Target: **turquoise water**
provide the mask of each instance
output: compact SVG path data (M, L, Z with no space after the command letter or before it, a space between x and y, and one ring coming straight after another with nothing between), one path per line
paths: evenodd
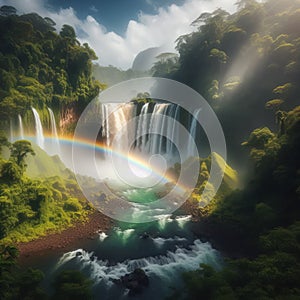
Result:
M149 203L157 200L157 198L154 190L152 189L132 189L134 190L129 190L125 192L125 196L132 202L144 204L145 203Z
M221 258L218 252L212 248L209 243L205 243L195 237L191 231L193 224L188 215L174 216L166 215L158 221L150 223L139 224L119 223L107 233L99 232L98 237L94 240L85 241L78 249L65 253L61 256L53 257L50 263L42 268L46 274L45 282L50 283L54 275L62 270L69 269L81 270L84 274L94 281L93 289L94 299L106 300L128 299L128 290L114 284L111 279L117 279L137 268L142 268L149 277L149 287L145 288L142 294L138 295L135 299L162 299L171 294L173 288L180 288L182 284L181 272L197 269L200 263L207 263L217 268L221 265ZM132 201L139 201L144 198L153 199L153 193L148 191L135 190L129 193Z

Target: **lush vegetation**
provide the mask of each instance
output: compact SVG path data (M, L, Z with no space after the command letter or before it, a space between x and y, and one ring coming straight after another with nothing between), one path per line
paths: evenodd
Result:
M41 284L44 277L43 273L39 270L29 268L25 270L19 267L17 263L18 250L14 247L10 246L0 246L0 298L8 300L22 299L35 300L58 299L70 300L73 299L91 299L91 281L86 279L79 271L63 271L56 276L52 284L54 292L52 296L47 295L45 291L41 288Z
M51 19L41 17L35 13L17 16L15 8L3 5L0 9L0 126L6 130L11 119L15 119L18 114L22 115L24 122L29 128L32 124L32 115L28 113L32 106L38 109L43 123L49 123L49 116L47 106L52 108L58 118L67 109L75 105L79 111L91 100L95 97L104 86L92 78L92 60L97 59L94 51L86 44L80 45L71 26L65 24L58 34L54 28L55 24ZM61 162L57 156L50 157L41 149L24 140L10 143L2 131L0 137L0 299L51 299L40 286L44 276L41 271L29 268L25 270L17 264L18 250L13 246L20 242L25 242L53 232L58 232L80 221L85 221L92 209L83 196L74 176ZM91 282L85 279L81 273L70 271L58 275L53 284L53 299L90 299Z
M259 128L252 132L248 140L244 145L250 148L251 157L255 164L255 176L246 186L243 190L237 190L223 198L213 202L203 212L207 214L206 220L210 227L216 228L213 237L216 240L220 239L224 243L228 242L243 258L227 260L225 267L219 272L203 264L199 270L184 274L186 299L198 299L198 295L202 295L206 299L300 299L300 255L300 178L300 163L298 157L300 146L300 106L286 114L284 122L284 133L273 133L267 128Z
M58 231L70 226L77 221L84 221L91 210L91 208L82 195L79 187L72 173L66 170L62 173L63 177L57 175L50 177L33 179L27 176L25 172L27 167L27 156L36 155L29 141L21 140L10 144L2 134L0 147L8 147L10 150L10 156L6 159L0 155L0 234L1 244L6 244L12 242L28 241L53 231ZM47 155L44 153L42 166L47 165ZM53 158L48 158L51 164Z
M273 114L272 110L279 108L289 110L298 104L300 68L300 42L299 38L300 18L300 4L298 0L271 0L260 2L253 0L242 0L238 2L239 8L237 12L231 15L225 11L220 9L212 13L204 13L192 24L195 28L195 32L178 38L177 48L180 55L178 60L169 59L156 63L153 70L156 76L168 77L185 83L201 93L214 108L220 120L228 141L228 145L230 163L234 162L237 167L245 165L243 161L246 157L246 152L240 150L240 144L254 128L264 126L274 129ZM266 103L269 110L265 109Z
M93 50L86 44L81 45L76 38L74 29L68 25L64 25L59 33L56 32L54 21L48 18L43 18L34 13L17 16L13 9L4 9L0 15L0 114L2 126L7 126L9 120L20 114L25 117L25 123L27 118L33 118L28 113L32 106L38 109L43 120L48 117L47 106L51 107L57 114L62 113L66 108L75 103L79 111L90 101L95 97L103 86L97 81L92 78L92 61L97 58ZM33 122L27 122L28 126Z
M253 0L246 0L238 2L239 8L233 16L220 9L211 14L203 14L193 23L197 28L196 32L178 39L179 60L174 63L172 72L163 71L163 64L156 71L156 75L172 77L188 84L203 94L209 101L219 116L227 137L230 157L240 164L245 162L246 149L250 150L251 166L247 182L242 190L236 190L215 198L209 205L200 210L212 239L218 244L229 250L239 258L226 260L221 272L206 265L201 265L199 270L184 274L185 289L177 293L178 299L239 299L300 299L300 293L300 233L300 162L299 158L300 144L300 108L299 104L300 50L300 1L275 0L259 3ZM246 136L257 127L246 140Z
M205 13L193 22L196 31L178 39L179 57L166 56L156 62L152 70L155 75L176 79L191 86L205 96L218 114L227 138L230 160L244 166L248 148L253 168L243 189L236 189L237 173L226 165L225 176L217 197L209 204L200 196L208 179L211 159L215 159L222 165L221 157L214 156L204 159L193 158L169 171L176 173L181 168L188 168L197 162L201 167L198 185L189 201L202 205L200 213L213 240L231 244L232 253L238 253L238 257L225 260L222 270L217 270L202 264L198 270L184 274L184 289L175 293L172 298L205 299L300 299L300 289L300 131L299 81L300 75L300 0L270 0L259 2L252 0L240 0L238 11L231 15L220 9L210 14ZM18 113L23 114L33 105L43 110L48 105L60 109L71 104L85 105L102 86L91 79L91 61L96 56L87 45L78 45L73 28L67 25L57 34L52 20L42 18L34 14L16 16L12 9L0 17L1 28L0 33L3 42L0 46L0 118L7 121ZM0 157L0 233L1 243L24 241L70 225L73 220L84 220L90 208L82 198L72 174L66 170L53 158L47 163L41 151L32 148L29 142L21 141L11 144L1 134L0 145L7 154ZM21 295L31 299L41 299L45 296L38 286L43 274L32 269L15 277L11 275L16 271L14 248L4 247L0 256L1 298L10 299L17 298ZM89 296L90 282L79 274L67 273L61 275L54 284L56 298L64 299ZM128 71L124 72L112 67L94 67L95 76L105 76L113 83L134 75ZM49 170L45 179L40 176L42 170L33 166L35 152L41 158L37 166ZM151 101L148 94L140 94L132 101L138 104Z
M150 72L136 71L131 69L125 70L127 71L121 70L113 66L106 66L108 67L101 66L97 64L94 64L92 68L93 72L93 76L98 80L102 82L108 86L108 87L126 80L128 80L141 77L146 77L151 75Z

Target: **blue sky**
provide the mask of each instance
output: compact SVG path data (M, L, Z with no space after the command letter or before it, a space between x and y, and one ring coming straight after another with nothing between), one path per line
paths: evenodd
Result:
M165 0L161 1L157 0L115 0L103 1L87 0L83 1L69 0L49 0L48 3L52 8L64 8L73 7L79 18L84 19L87 15L91 15L109 31L113 31L121 35L125 33L127 25L129 20L137 20L140 12L154 15L157 13L159 7L166 7L172 4L180 5L184 3L184 0L179 0L175 1L169 0Z
M175 52L175 40L181 35L187 34L196 29L190 25L202 12L211 12L220 7L232 13L236 8L234 4L236 0L130 0L110 0L106 1L90 0L0 0L0 5L11 5L17 8L19 14L26 13L35 12L44 17L51 17L56 23L56 29L59 32L63 24L68 24L74 27L78 40L82 43L87 42L95 51L99 58L98 63L102 65L113 65L122 69L127 69L131 67L135 57L140 52L151 47L161 47L162 51Z

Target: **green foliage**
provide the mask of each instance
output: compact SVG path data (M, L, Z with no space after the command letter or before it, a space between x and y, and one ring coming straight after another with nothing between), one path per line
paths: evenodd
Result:
M120 82L136 78L149 76L150 74L149 72L135 71L131 69L129 69L125 71L117 68L113 66L109 66L105 67L98 64L94 64L92 67L93 75L97 80L99 80L108 86L111 86ZM105 87L104 85L103 88Z
M74 198L70 198L65 202L64 206L64 210L66 211L70 211L75 212L80 211L82 210L82 206L78 200L79 199Z
M210 211L206 221L218 231L222 232L221 236L215 234L213 239L222 240L225 235L238 251L243 258L227 260L220 272L204 265L198 270L184 274L185 287L183 293L186 299L197 299L197 295L205 295L204 299L298 299L300 295L300 259L299 255L300 247L300 222L299 187L300 163L298 158L300 146L300 106L285 114L285 131L278 136L265 127L253 131L245 145L250 147L250 154L255 162L255 177L245 187L242 191L235 191L216 203L214 209Z
M64 38L69 39L72 41L74 41L76 38L75 30L69 25L64 24L60 32L60 36Z
M17 11L16 8L15 8L12 6L3 5L5 6L1 6L0 11L0 15L2 16L6 16L15 15Z
M233 290L223 277L221 273L216 272L213 268L209 266L204 264L200 264L200 269L192 272L188 272L183 274L183 278L185 285L184 294L183 299L199 299L199 295L205 299L209 300L212 299L220 299L227 300L235 299Z
M162 53L156 57L157 61L156 61L151 69L153 76L158 77L163 77L168 74L174 73L178 68L178 57L176 54L172 53Z
M44 277L42 271L36 270L30 268L26 270L21 269L16 263L18 252L16 248L11 246L1 246L0 253L0 298L4 300L23 299L27 299L42 300L47 298L46 295L41 288L40 285Z
M33 144L33 149L36 154L35 156L26 156L25 163L27 164L26 173L29 177L34 178L47 178L57 176L55 177L68 178L71 176L71 171L67 169L58 156L50 156L43 150L39 147Z
M138 93L136 97L135 97L130 101L136 104L143 104L151 102L154 102L154 100L153 100L148 92L144 92L146 93Z
M215 48L211 50L210 53L209 57L214 59L217 60L218 63L225 64L227 61L227 56L225 52L223 51L219 51L221 50Z
M11 146L10 145L10 143L8 141L6 136L3 131L0 131L0 155L2 152L2 148L6 146L7 147Z
M267 108L265 109L275 110L273 111L277 111L281 108L280 107L284 102L284 100L278 99L275 99L271 100L267 102L265 107Z
M43 150L36 148L36 158L27 158L29 154L33 155L35 152L31 146L30 142L23 140L10 144L2 134L0 146L9 146L11 156L7 159L0 158L0 244L4 244L14 242L28 241L44 235L52 231L59 231L71 225L77 221L84 221L91 209L82 195L73 174L64 167L57 157L50 158ZM29 174L33 174L38 179L30 179L25 175L27 164L29 164ZM57 167L46 170L49 164L53 164ZM34 164L40 164L40 168L35 170Z
M29 155L35 155L35 153L32 147L30 142L25 140L21 140L14 142L11 146L10 153L11 151L11 159L15 161L17 165L24 169L26 166L25 162L25 158Z
M55 289L55 293L52 299L71 300L76 299L80 300L85 299L85 300L92 299L91 288L92 282L84 277L83 274L78 271L67 270L60 273L55 279L53 285Z
M238 8L235 13L229 14L220 9L210 13L204 13L191 24L196 27L194 32L177 38L177 49L180 55L175 68L163 71L163 76L177 80L188 85L196 90L207 99L215 110L223 127L226 139L230 140L228 145L229 160L237 164L243 164L246 157L246 152L240 151L240 143L254 128L263 124L271 129L275 120L273 114L265 109L265 105L269 110L290 110L298 104L300 69L299 18L297 21L295 16L299 16L300 6L299 1L266 0L262 1L238 1ZM266 99L278 99L278 101L271 100L266 104Z
M11 183L15 182L20 181L22 176L23 172L22 168L13 161L8 161L4 163L3 163L1 168L1 172L0 179L4 182Z
M284 99L288 98L289 94L290 94L292 89L293 89L293 85L291 83L287 83L285 84L277 87L273 90L273 94L274 93L280 96Z
M250 136L247 142L242 143L243 146L246 146L251 148L250 155L253 160L256 164L257 166L261 163L262 159L267 157L270 156L274 156L280 147L276 138L275 134L271 132L269 128L265 127L264 128L260 128L253 131Z
M92 65L91 61L97 58L93 50L86 44L80 45L76 38L74 29L68 25L63 25L60 34L55 33L55 23L49 17L43 18L35 13L16 16L12 7L4 6L1 9L0 28L0 37L1 41L0 48L0 115L2 126L10 119L20 114L24 115L33 106L41 110L49 106L56 110L63 109L68 103L79 102L79 106L84 106L94 98L103 87L100 83L92 78Z

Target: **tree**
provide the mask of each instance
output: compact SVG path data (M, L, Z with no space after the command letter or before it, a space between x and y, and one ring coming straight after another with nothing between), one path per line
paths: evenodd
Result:
M2 148L5 147L9 147L10 145L10 143L8 141L6 136L3 131L0 131L0 156L1 154Z
M279 86L276 87L273 91L276 95L280 95L283 99L287 99L292 91L293 89L293 85L290 83L286 83L286 84Z
M53 285L55 289L55 293L53 299L64 300L77 300L86 299L84 300L92 299L91 288L92 282L84 277L81 272L77 271L65 270L58 275L55 279Z
M60 36L64 38L68 39L74 44L75 44L76 38L76 36L74 28L72 26L65 24L64 24L60 32Z
M47 23L48 24L53 27L56 25L55 21L54 21L50 18L49 17L45 17L44 19Z
M42 289L41 290L40 284L44 276L42 272L38 270L30 269L23 271L18 267L17 262L18 251L16 247L12 246L5 245L1 245L0 252L0 298L5 300L14 299L25 299L40 300L47 299L46 295Z
M15 7L11 6L3 5L5 6L1 6L0 11L0 15L3 16L7 16L16 15L16 14L17 11Z
M284 100L280 99L275 99L268 101L265 106L266 108L267 109L275 111L275 112L279 110L281 105L284 103Z
M26 167L25 160L26 156L29 155L35 155L35 153L32 147L30 142L25 140L19 140L21 141L16 141L16 142L12 144L10 149L11 151L11 157L17 164L19 166L22 168L24 168Z
M13 182L20 181L21 178L23 174L23 171L21 167L16 164L16 162L12 161L6 161L2 166L0 177L4 182Z

